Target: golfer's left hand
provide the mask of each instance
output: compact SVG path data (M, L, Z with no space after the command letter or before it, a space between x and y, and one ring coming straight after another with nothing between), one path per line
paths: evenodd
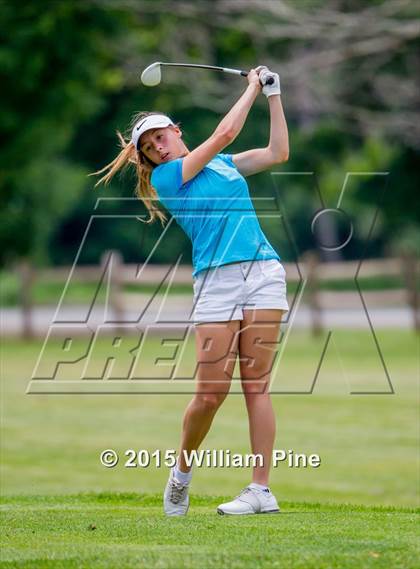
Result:
M262 91L267 98L274 95L281 95L280 80L279 74L275 73L271 71L265 66L258 66L256 70L259 76L260 84L261 82L263 86ZM267 75L274 77L274 82L270 85L265 85L265 80Z

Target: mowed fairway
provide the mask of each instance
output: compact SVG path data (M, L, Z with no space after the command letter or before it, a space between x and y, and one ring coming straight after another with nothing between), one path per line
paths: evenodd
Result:
M395 394L350 395L350 391L390 391L369 331L335 331L312 394L291 395L290 391L308 391L317 368L323 343L301 332L291 336L285 349L273 389L284 393L272 395L277 418L276 448L321 456L320 468L289 468L284 462L272 470L270 485L278 499L283 513L269 516L221 517L215 513L217 505L237 494L252 478L249 468L196 468L191 488L191 507L186 519L165 519L160 498L169 470L152 462L147 468L124 468L124 450L177 449L183 411L191 394L72 395L29 395L25 393L43 342L2 341L2 540L2 566L7 567L410 567L418 566L415 513L418 497L418 338L411 332L381 330L377 336ZM224 449L243 454L250 452L245 404L241 395L232 392L218 412L203 449ZM100 452L111 447L121 456L117 467L108 470L99 463ZM108 349L106 343L95 352L98 366L102 365ZM189 363L194 360L194 346L191 340L184 354Z
M104 494L79 496L6 499L3 511L3 520L7 528L3 538L6 542L3 552L3 567L111 568L115 567L206 568L256 568L271 567L303 569L400 567L406 569L418 567L416 559L416 521L414 512L407 509L373 508L284 502L281 514L237 517L215 516L214 512L219 499L212 497L193 497L193 510L184 518L164 518L161 514L161 496L138 494Z

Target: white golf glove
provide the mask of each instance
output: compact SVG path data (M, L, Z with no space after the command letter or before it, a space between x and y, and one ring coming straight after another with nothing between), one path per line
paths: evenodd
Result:
M267 98L274 95L281 95L280 80L279 74L275 73L271 71L265 66L261 66L256 69L259 74L260 81L263 86L262 92ZM265 83L268 75L274 78L274 82L270 85Z

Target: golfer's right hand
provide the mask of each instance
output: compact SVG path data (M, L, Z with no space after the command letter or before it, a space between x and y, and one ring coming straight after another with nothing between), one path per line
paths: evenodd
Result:
M248 73L247 78L249 85L252 85L258 87L259 92L261 92L262 88L260 81L259 76L256 70L255 69L251 69Z

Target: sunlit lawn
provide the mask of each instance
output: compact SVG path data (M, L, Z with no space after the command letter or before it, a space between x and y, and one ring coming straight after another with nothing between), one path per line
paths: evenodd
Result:
M56 395L25 394L43 342L24 343L5 339L2 345L2 514L3 534L2 567L112 568L117 567L265 567L302 568L417 567L415 513L410 509L417 503L418 393L418 341L409 331L377 331L377 337L394 394L369 332L334 331L312 394L302 394L310 391L326 338L315 341L303 332L293 333L279 345L285 347L277 368L273 372L273 401L277 418L276 448L309 454L318 453L322 460L320 468L289 468L284 462L272 470L270 485L282 508L281 515L232 518L216 516L217 504L233 496L250 481L251 471L245 468L195 468L191 491L191 507L186 519L165 519L160 498L169 470L152 459L148 467L124 468L126 449L154 451L177 448L184 409L192 395L173 393L182 388L193 391L193 381L155 383L137 382L136 394ZM236 370L231 393L218 413L203 448L224 449L243 454L250 452L246 411ZM162 337L150 337L142 358L144 372L153 374ZM102 369L111 349L106 338L96 345L92 358L93 369ZM195 348L191 336L181 355L180 376L195 363ZM108 469L100 465L99 456L103 449L114 449L121 458L117 467ZM54 340L53 349L46 352L50 367L62 350L62 341ZM87 340L79 338L72 347L83 350ZM76 368L69 367L64 375L75 378ZM61 380L59 375L50 384L53 392ZM374 396L366 391L384 392ZM99 388L108 380L98 380ZM381 504L389 509L374 509ZM156 394L144 393L151 388ZM172 394L157 393L163 389Z
M271 485L280 499L346 502L370 504L413 505L416 495L418 360L418 342L411 332L377 331L377 337L395 393L385 395L350 395L350 391L390 391L387 379L369 331L335 331L312 394L302 394L309 391L319 363L323 340L314 341L304 333L291 334L277 368L273 372L272 390L284 394L272 394L277 420L276 448L320 455L322 462L319 468L289 468L284 463L272 470ZM89 491L123 491L160 492L167 478L167 467L123 468L125 449L177 449L183 413L191 394L159 394L159 391L194 390L193 381L153 383L136 382L137 394L117 395L25 395L41 346L42 341L26 344L19 341L3 340L2 404L2 491L7 494L41 494ZM232 453L250 453L246 410L236 369L231 393L217 414L203 448L230 449ZM197 468L193 482L194 491L199 494L236 493L250 478L250 470L230 468ZM153 372L156 354L167 357L174 353L174 347L166 346L164 352L159 352L160 337L151 337L143 357L143 373ZM115 469L106 469L99 464L99 452L110 447L122 455L120 463ZM102 369L109 353L109 342L103 341L94 351L92 366ZM194 369L195 348L191 337L182 356L186 369ZM72 366L67 366L66 375L71 375ZM85 346L85 340L78 339L79 346ZM140 393L152 389L158 394ZM98 380L99 389L106 380Z

